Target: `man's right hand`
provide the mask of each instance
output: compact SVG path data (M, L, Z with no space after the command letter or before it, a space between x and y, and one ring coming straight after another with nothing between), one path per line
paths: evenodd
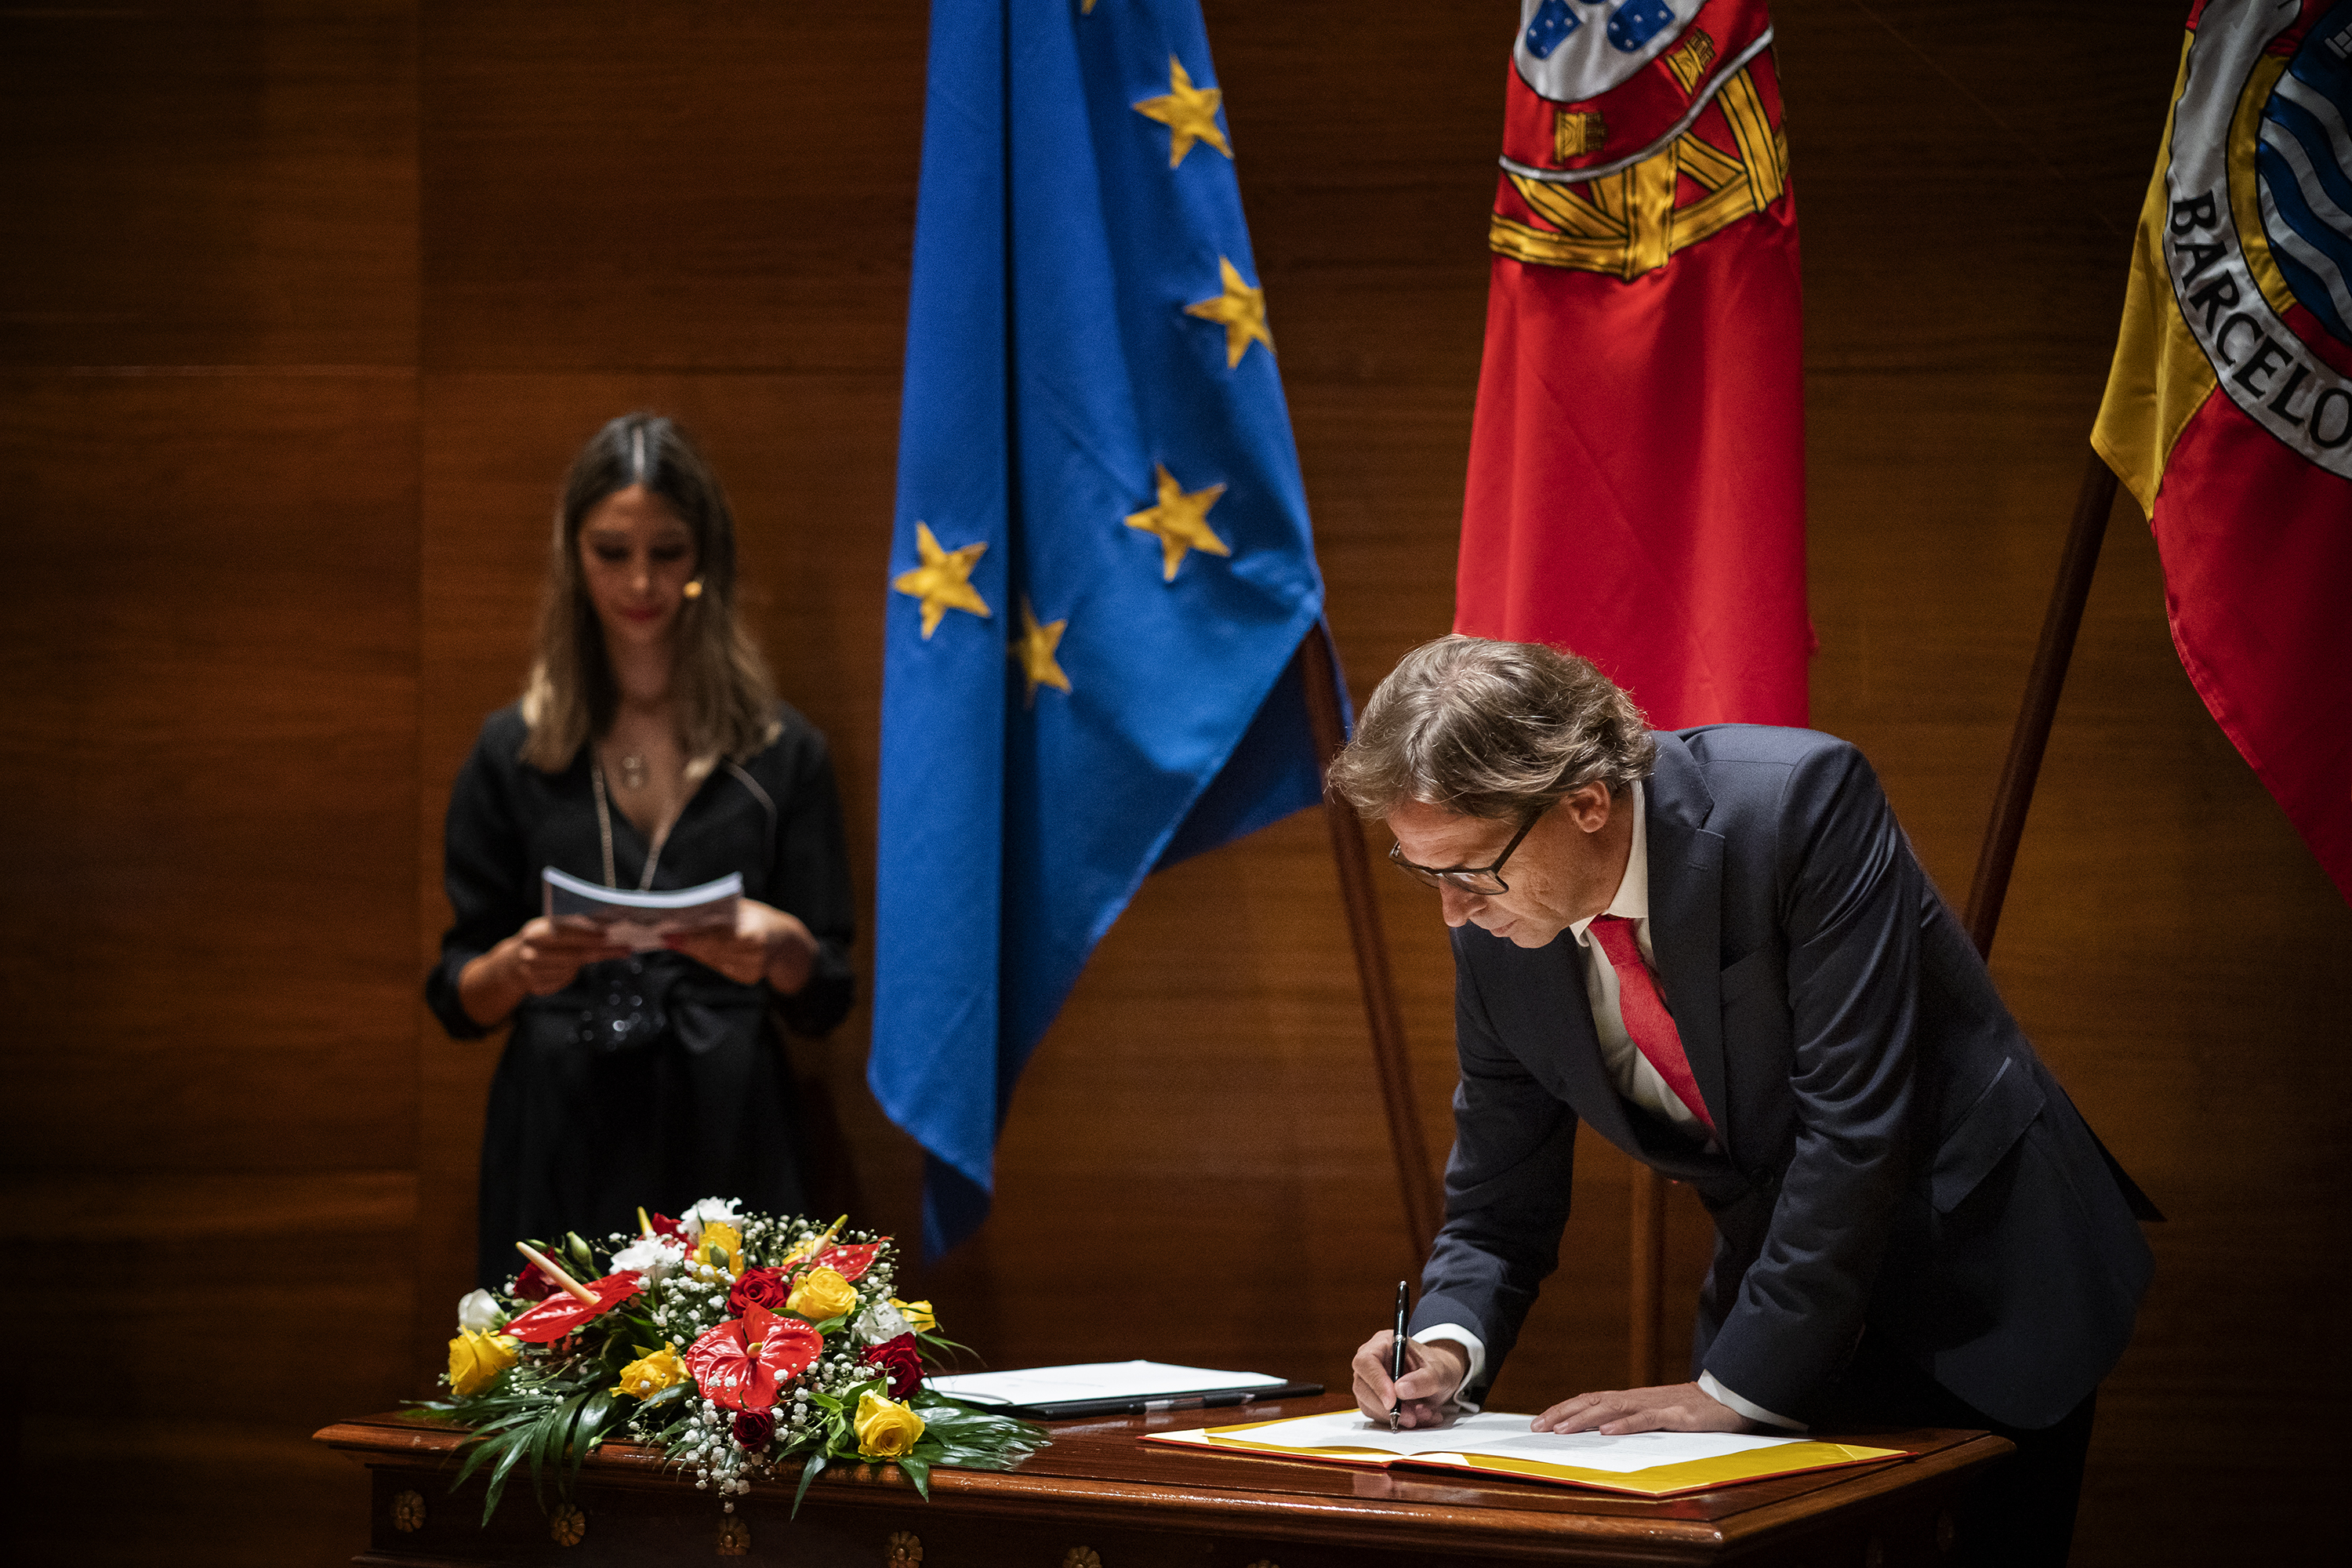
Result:
M1443 1340L1426 1343L1408 1338L1405 1346L1407 1370L1402 1378L1391 1383L1393 1332L1384 1329L1359 1348L1352 1361L1353 1391L1361 1413L1373 1419L1386 1423L1393 1405L1402 1400L1402 1427L1424 1428L1441 1426L1468 1369L1467 1354L1460 1346Z

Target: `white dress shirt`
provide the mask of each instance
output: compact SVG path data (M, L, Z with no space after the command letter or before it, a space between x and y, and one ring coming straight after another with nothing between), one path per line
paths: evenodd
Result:
M1711 1150L1714 1144L1704 1123L1684 1104L1632 1040L1622 1019L1616 967L1590 934L1591 916L1570 925L1584 968L1585 985L1605 1070L1613 1085L1624 1098ZM1639 952L1654 971L1655 961L1650 934L1645 790L1638 780L1632 785L1633 840L1626 868L1605 913L1632 921ZM1416 1342L1451 1341L1467 1354L1465 1385L1480 1381L1485 1361L1483 1340L1464 1326L1447 1322L1414 1333ZM1804 1430L1804 1425L1759 1407L1725 1387L1707 1372L1697 1379L1701 1390L1748 1419L1784 1429ZM1470 1410L1477 1407L1459 1398L1458 1389L1454 1402Z

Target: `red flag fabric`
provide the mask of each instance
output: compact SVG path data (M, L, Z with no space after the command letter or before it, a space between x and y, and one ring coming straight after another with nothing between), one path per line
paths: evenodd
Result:
M2178 653L2210 711L2284 809L2342 894L2352 900L2352 0L2210 0L2193 8L2165 138L2143 209L2117 351L2092 441L2147 514L2164 566L2168 618Z
M1811 637L1805 605L1802 387L1798 239L1769 16L1759 0L1628 0L1605 13L1558 0L1526 0L1507 80L1506 149L1490 230L1494 270L1460 549L1455 630L1561 645L1594 659L1664 728L1724 721L1804 724Z

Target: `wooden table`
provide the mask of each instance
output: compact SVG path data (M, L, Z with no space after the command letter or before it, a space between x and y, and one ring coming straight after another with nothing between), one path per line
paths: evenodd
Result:
M1231 1423L1237 1413L1216 1411L1055 1424L1055 1444L1011 1473L939 1469L927 1504L894 1469L837 1467L817 1479L794 1521L784 1484L757 1482L730 1516L645 1447L609 1445L587 1463L575 1493L579 1540L569 1546L533 1500L527 1471L519 1468L491 1526L479 1526L481 1480L450 1493L460 1432L385 1415L330 1426L315 1436L367 1466L373 1476L369 1548L356 1563L416 1568L496 1563L589 1564L688 1563L728 1555L776 1563L937 1568L1003 1563L1031 1568L1295 1568L1419 1564L1457 1568L1509 1558L1570 1563L1802 1565L1811 1568L1894 1568L1946 1560L1954 1503L1980 1469L2010 1451L2010 1444L1984 1434L1937 1430L1823 1434L1905 1451L1906 1458L1864 1467L1790 1476L1656 1501L1552 1486L1198 1453L1134 1441L1139 1433ZM1253 1420L1322 1412L1348 1402L1330 1396L1251 1408Z

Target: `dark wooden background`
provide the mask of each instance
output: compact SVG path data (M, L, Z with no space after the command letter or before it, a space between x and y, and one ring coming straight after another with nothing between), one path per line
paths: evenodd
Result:
M476 1139L494 1047L443 1038L416 997L440 925L439 816L478 719L516 690L556 479L599 421L638 405L677 414L703 437L737 499L757 623L787 691L834 737L861 878L870 890L880 635L922 79L922 5L193 1L0 10L0 481L8 611L0 616L5 1128L10 1525L39 1562L331 1563L362 1542L361 1479L306 1441L313 1426L427 1392L467 1268ZM1805 245L1816 722L1864 746L1947 892L1964 891L2079 474L2179 41L2176 4L1783 0L1776 6ZM2084 1110L2171 1215L2137 1340L2105 1394L2078 1562L2262 1562L2321 1536L2315 1497L2345 1461L2343 1293L2352 918L2193 695L2168 646L2153 546L2126 504L2103 562L1996 957L2006 993ZM1306 816L1153 879L1105 944L1021 1087L988 1233L924 1280L956 1331L1002 1363L1142 1354L1339 1381L1408 1258L1321 824ZM1360 698L1403 649L1445 628L1480 330L1509 0L1215 0L1207 9L1343 652ZM1622 1376L1625 1167L1593 1151L1556 1282L1496 1395L1518 1408ZM1448 961L1433 910L1402 879L1382 889L1433 1140L1451 1086ZM830 1087L874 1214L910 1231L919 1163L864 1094L864 1011L801 1064ZM1674 1212L1676 1303L1706 1245L1703 1215Z

